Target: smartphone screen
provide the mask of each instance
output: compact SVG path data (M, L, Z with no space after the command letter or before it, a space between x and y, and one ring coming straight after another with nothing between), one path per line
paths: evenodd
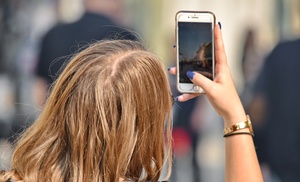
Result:
M178 43L179 79L179 83L192 83L190 79L186 75L186 71L194 71L198 72L211 79L213 79L213 47L212 42L213 36L212 27L212 23L208 22L178 22Z

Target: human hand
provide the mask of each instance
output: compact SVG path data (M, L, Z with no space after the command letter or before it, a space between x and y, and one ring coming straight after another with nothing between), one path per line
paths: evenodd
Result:
M210 102L218 114L222 116L225 121L225 127L226 125L230 126L234 124L245 120L245 112L238 95L233 82L227 60L222 37L221 31L218 25L215 25L215 30L214 34L215 42L215 77L213 81L198 73L189 71L188 70L187 75L191 80L192 82L200 87L205 91L208 98ZM198 96L201 94L182 94L177 98L179 102L183 102ZM172 74L176 74L177 70L175 66L168 71Z
M200 73L208 78L210 78L212 81L213 77L213 74L209 72L202 71L198 71L198 73Z

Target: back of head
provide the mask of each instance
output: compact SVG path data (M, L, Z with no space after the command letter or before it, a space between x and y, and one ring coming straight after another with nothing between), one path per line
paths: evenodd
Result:
M58 79L46 104L43 112L38 119L23 136L16 148L12 162L12 168L26 181L116 181L120 179L129 180L158 180L165 159L164 152L164 131L166 118L170 118L172 103L167 76L158 58L144 49L140 43L132 41L120 40L97 42L74 57L64 70ZM169 126L166 134L170 136Z

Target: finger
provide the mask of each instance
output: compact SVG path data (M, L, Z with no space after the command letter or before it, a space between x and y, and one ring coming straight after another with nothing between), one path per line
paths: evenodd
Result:
M177 68L175 67L172 67L168 68L169 73L172 74L176 74L177 72Z
M194 98L202 94L183 94L179 96L178 95L177 100L180 102L184 102Z
M196 72L192 72L188 71L187 74L187 75L191 80L193 83L200 87L206 92L209 90L213 83L213 81L202 75Z
M200 73L208 78L210 78L212 81L213 77L212 73L207 72L203 71L199 71L199 73Z
M222 33L219 26L216 23L215 28L214 34L215 46L215 57L218 65L220 63L222 64L226 63L226 57L224 45L222 35Z

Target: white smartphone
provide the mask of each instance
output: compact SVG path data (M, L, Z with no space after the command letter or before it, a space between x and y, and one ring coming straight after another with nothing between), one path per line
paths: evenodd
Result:
M214 36L215 16L212 12L196 11L179 11L176 15L176 43L177 65L177 88L179 92L184 93L205 93L203 89L193 84L191 80L187 77L186 72L191 71L198 72L209 78L213 80L214 78Z

